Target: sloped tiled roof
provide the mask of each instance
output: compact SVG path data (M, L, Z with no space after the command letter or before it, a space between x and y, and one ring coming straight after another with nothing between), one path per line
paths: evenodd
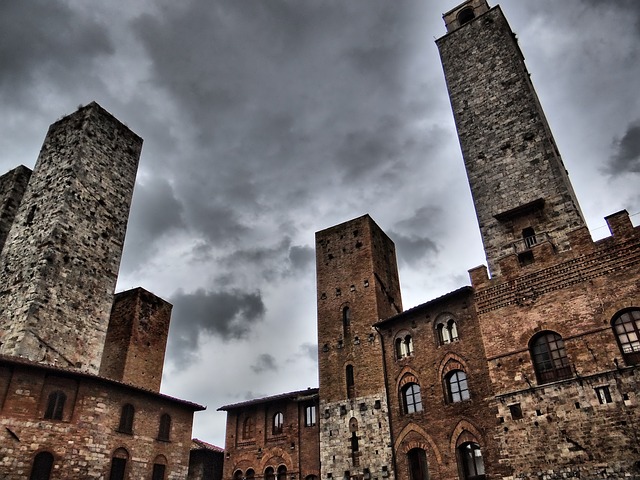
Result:
M317 396L318 392L318 388L307 388L309 389L286 393L260 398L223 406L217 409L219 411L227 411L252 405L288 399L295 400L303 400L308 398Z
M224 449L196 438L192 439L191 450L208 450L220 453L224 453Z

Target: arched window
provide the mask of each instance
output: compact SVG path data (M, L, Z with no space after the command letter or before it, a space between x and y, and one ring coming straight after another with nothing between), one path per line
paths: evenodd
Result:
M465 372L461 370L453 370L447 374L445 379L447 388L448 400L451 403L455 403L470 399L470 396L468 388L467 379Z
M126 469L127 463L129 456L128 452L123 448L118 448L113 454L112 458L111 465L109 480L124 480L125 476Z
M277 480L286 480L287 476L287 471L286 466L282 465L278 467L277 476Z
M422 406L420 386L416 383L407 383L402 389L402 394L405 413L409 413L408 414L422 411Z
M243 474L242 470L237 470L234 472L233 479L234 480L243 480Z
M44 451L37 454L34 458L33 464L29 480L49 480L54 460L53 455L49 452Z
M468 7L461 10L458 15L458 20L460 25L466 24L475 18L475 14L472 7Z
M160 420L158 435L157 439L163 441L170 441L171 423L171 419L170 415L166 414L161 415Z
M345 336L349 333L350 329L350 325L351 317L350 308L346 305L342 310L342 312L343 332Z
M283 419L284 421L283 413L279 412L278 412L274 415L273 419L272 434L275 435L281 435L283 432Z
M305 477L305 480L318 480L318 477L314 475L309 475Z
M355 387L354 374L354 370L352 365L346 365L346 376L347 398L355 398Z
M122 406L120 421L118 431L122 433L132 434L133 421L135 412L134 406L130 404L126 404Z
M640 362L640 309L634 308L622 311L615 315L612 321L612 326L625 361L629 365L634 365Z
M251 468L247 470L245 477L246 480L254 480L255 478L255 471Z
M408 459L410 476L410 480L429 480L427 459L425 451L419 448L414 448L408 452Z
M458 447L458 453L460 465L460 469L464 480L480 480L485 479L484 464L480 447L477 443L471 442L466 442Z
M254 419L251 415L245 419L243 426L243 434L242 436L244 440L248 440L253 438L255 429L254 426Z
M554 332L547 331L539 334L533 338L531 342L530 351L534 367L539 384L570 378L572 375L571 367L566 353L563 340L561 336Z
M407 334L400 337L396 338L395 344L396 354L396 358L401 359L413 355L413 344L411 335Z
M152 475L152 480L165 480L165 477L167 461L163 455L158 455L154 460Z
M64 392L60 391L55 391L49 394L48 399L47 406L44 417L46 419L58 420L62 420L63 416L64 409L64 405L66 401L66 396Z
M265 470L264 479L267 480L275 480L275 475L273 467L267 467Z
M457 326L454 318L447 317L440 320L436 323L436 327L438 335L438 340L441 345L448 344L458 340L458 335Z

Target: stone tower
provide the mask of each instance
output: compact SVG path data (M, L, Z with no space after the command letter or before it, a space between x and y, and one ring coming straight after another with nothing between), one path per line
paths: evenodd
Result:
M402 312L401 298L394 244L369 216L361 217L316 233L318 315L320 426L320 442L321 478L393 478L393 465L382 347L377 331L371 326L379 320Z
M437 41L441 57L468 178L470 184L490 272L494 275L499 274L499 258L516 252L522 265L533 262L531 246L547 241L556 252L569 249L567 233L585 224L566 171L534 89L515 35L511 30L499 6L489 8L485 0L469 0L443 15L448 33Z
M95 102L51 125L0 257L0 354L27 357L31 360L98 373L110 314L142 142L140 138Z
M142 288L138 287L115 295L100 368L100 375L157 392L160 391L167 340L172 308L171 304Z

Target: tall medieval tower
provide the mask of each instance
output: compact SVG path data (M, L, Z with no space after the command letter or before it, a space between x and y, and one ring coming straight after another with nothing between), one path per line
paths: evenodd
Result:
M448 33L437 41L441 57L465 164L490 272L494 275L499 274L499 258L516 252L522 265L533 261L529 250L532 245L547 241L556 252L569 249L567 233L585 224L566 171L526 68L521 50L499 6L490 9L485 0L469 0L443 15Z
M372 324L402 311L401 297L394 244L369 216L361 217L316 233L318 316L321 478L394 478L394 470L388 411L389 406L385 386L382 344Z
M49 130L0 257L0 354L25 357L31 360L98 373L107 330L127 223L128 214L143 140L97 104L91 103L52 125Z

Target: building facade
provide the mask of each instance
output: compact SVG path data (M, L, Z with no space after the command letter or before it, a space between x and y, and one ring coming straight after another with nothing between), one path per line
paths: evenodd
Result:
M422 480L479 479L607 479L640 478L638 383L640 356L640 227L633 227L626 210L606 217L612 236L595 242L591 239L564 166L525 65L522 53L499 5L491 8L485 0L468 0L443 15L447 33L437 40L488 265L469 270L471 284L403 312L393 243L368 215L316 233L319 384L319 432L299 449L319 450L321 479L367 480L398 479ZM228 421L225 464L236 465L241 451L233 440L248 403L237 405ZM253 478L273 478L270 472L252 469ZM225 467L224 479L236 478L234 469Z
M158 393L172 305L140 287L114 296L114 292L142 140L96 103L92 103L51 125L33 172L22 166L0 177L1 220L0 225L0 426L0 478L8 480L91 479L122 480L132 478L185 479L188 473L193 413L205 407Z

